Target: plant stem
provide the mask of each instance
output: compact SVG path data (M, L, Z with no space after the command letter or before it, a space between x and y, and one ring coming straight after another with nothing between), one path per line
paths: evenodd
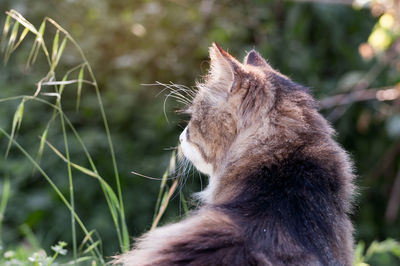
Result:
M64 141L65 150L66 154L67 162L68 175L69 183L70 199L72 211L71 212L71 221L72 235L73 255L75 261L77 258L77 246L76 233L75 218L73 214L75 211L74 193L71 166L70 160L69 149L67 134L65 127L64 117L62 114L60 117L61 122ZM61 102L58 98L57 101L56 105L58 105L60 110L62 110Z
M27 158L37 169L43 176L53 189L60 198L62 202L66 205L68 209L72 212L72 208L70 204L55 184L42 168L41 168L33 158L16 140L12 139L12 143L24 154ZM80 226L85 235L89 235L89 231L86 228L82 221L76 213L77 212L73 212L73 213L75 217L76 221ZM97 258L100 262L104 264L104 260L99 250L95 246L94 250ZM0 132L4 135L9 139L11 139L11 137L4 129L0 127ZM92 238L89 236L90 242L94 243Z

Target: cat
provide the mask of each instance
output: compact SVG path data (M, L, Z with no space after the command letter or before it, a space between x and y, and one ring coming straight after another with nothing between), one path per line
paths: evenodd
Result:
M214 43L209 49L210 57L210 70L204 82L197 85L198 91L187 111L192 117L180 136L181 148L184 156L191 161L198 170L209 176L209 185L199 196L203 204L181 222L161 227L149 232L139 239L132 250L115 258L114 263L128 265L315 265L353 265L353 227L348 216L352 208L352 200L355 189L352 165L348 155L333 139L334 131L323 117L318 113L317 104L306 88L293 82L289 78L275 70L254 50L249 52L242 63L225 51L218 44Z

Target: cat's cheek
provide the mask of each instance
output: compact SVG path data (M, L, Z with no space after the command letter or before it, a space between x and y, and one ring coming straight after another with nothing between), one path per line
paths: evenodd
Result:
M206 162L202 157L201 154L196 147L189 142L185 139L184 138L181 142L181 149L183 154L188 160L192 162L195 167L201 172L210 176L213 174L213 168L211 164Z

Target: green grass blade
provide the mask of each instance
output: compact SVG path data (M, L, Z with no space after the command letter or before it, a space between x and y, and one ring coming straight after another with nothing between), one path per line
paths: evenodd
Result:
M46 141L49 127L46 127L40 138L41 139L38 152L37 157L37 161L40 161L41 158L43 153L45 141Z
M93 177L97 179L104 185L106 190L112 201L119 210L119 203L118 199L116 195L111 188L103 178L97 173L91 170L79 165L69 161L72 167L81 172L89 176ZM68 163L68 159L58 150L50 143L48 141L44 141L56 155L61 158L64 162Z
M33 61L33 57L36 51L38 44L35 40L35 42L33 44L28 57L25 68L29 68L30 65L34 63L31 62Z
M82 88L82 84L84 73L84 66L82 66L79 72L78 76L78 80L77 97L76 110L78 111L79 109L81 93Z
M45 129L40 137L40 142L39 149L37 154L36 161L40 162L41 158L43 154L45 143L45 142L47 139L48 132L50 125L51 120L50 120Z
M3 222L5 212L9 197L10 197L10 182L8 177L6 177L4 181L3 186L0 204L0 242L1 244L2 234L2 220Z
M5 157L7 158L9 151L11 147L12 141L14 137L16 132L20 127L22 121L24 108L24 101L25 103L24 97L21 102L18 106L16 111L14 114L12 125L11 138L9 141L6 151Z
M85 174L96 178L99 180L106 190L107 191L107 195L111 198L110 199L116 208L118 209L120 208L118 199L116 195L112 189L104 179L102 178L96 173L86 168L81 166L74 163L71 163L71 166Z
M30 64L34 64L36 61L41 44L44 42L43 37L44 32L46 27L46 21L44 20L41 25L38 32L37 36L35 40L36 45L35 48L32 59L30 63Z
M23 235L25 235L26 238L28 242L35 250L39 250L40 248L40 244L38 240L32 231L32 230L28 225L24 223L19 228Z
M169 173L169 172L170 171L166 170L163 175L162 178L160 186L159 193L157 198L157 202L156 203L153 217L153 221L155 220L159 211L160 206L162 199L162 195L164 194L165 186Z
M4 58L5 63L7 63L12 52L14 44L16 40L18 33L19 27L19 23L17 22L15 22L12 29L10 36L5 53L5 60Z
M79 249L79 253L82 253L82 250L85 244L91 239L92 239L92 236L95 231L93 230L91 230L88 235L85 236L80 245L78 251Z
M58 50L56 56L55 54L55 59L53 65L54 65L54 69L52 70L54 70L56 66L57 66L62 55L64 50L67 43L67 37L64 37L63 41L62 41L60 46Z
M188 215L189 211L188 205L183 193L182 192L181 190L180 193L180 198L181 202L184 212L185 215Z
M11 23L11 17L8 15L6 18L2 33L0 44L1 48L1 51L4 52L5 50L6 45L6 41L10 27Z
M67 81L68 77L69 74L67 74L69 73L65 74L62 80L63 84L62 82L59 87L59 92L60 96L62 95L64 88L66 84L65 81Z
M16 11L12 9L12 10L6 12L7 15L11 17L16 21L17 21L26 28L27 28L33 33L36 35L38 33L35 27L28 21L19 13Z
M30 64L32 65L36 62L40 48L40 41L41 43L40 39L37 39L35 48L32 59Z
M71 261L61 265L89 265L89 264L83 262L86 262L90 260L94 260L93 259L93 257L89 256L84 256L86 257L81 257L76 260ZM92 264L90 265L96 265L95 261L92 261ZM81 264L82 263L84 264Z
M46 20L43 20L40 27L38 32L38 36L42 38L40 41L44 40L43 39L44 32L46 27Z
M156 217L153 222L150 230L152 230L157 227L157 226L165 211L174 192L176 191L179 181L180 178L179 177L175 179L168 191L165 191L161 204L159 211Z
M168 179L169 174L174 171L176 162L176 155L175 151L173 151L170 158L169 167L164 173L161 180L159 192L157 199L157 200L153 217L153 221L155 220L159 212L160 204L161 204L162 196L164 192L166 183Z
M29 33L29 29L28 28L24 28L24 29L21 34L18 40L18 41L13 47L11 52L14 52L22 42L25 38L28 33Z
M63 135L65 151L66 151L67 169L68 173L68 177L70 196L70 201L72 210L71 211L71 221L73 249L73 255L75 261L77 258L77 247L75 218L73 214L75 211L74 191L72 174L70 157L69 152L68 138L65 126L64 117L60 116L61 123ZM58 98L56 106L58 106L61 111L62 109L61 104L59 99ZM57 46L58 44L58 37L57 39ZM58 32L58 30L56 35L57 37Z
M53 40L52 51L52 57L51 55L52 63L54 64L58 51L59 46L58 42L59 44L59 30L57 30L55 36Z
M102 242L99 241L97 241L87 247L87 249L82 253L85 254L86 254L92 251L95 247L100 246L98 245Z

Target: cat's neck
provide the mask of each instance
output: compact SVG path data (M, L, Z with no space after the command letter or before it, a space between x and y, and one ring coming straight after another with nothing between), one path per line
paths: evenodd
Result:
M351 166L347 162L347 155L339 150L337 145L329 138L324 139L320 138L318 141L309 143L305 145L294 146L290 143L282 144L281 147L258 147L253 149L249 149L247 153L237 158L230 158L221 163L221 167L209 178L209 184L207 188L198 194L201 200L208 204L223 204L229 202L244 190L244 184L251 184L255 173L259 173L261 169L279 169L278 172L269 171L268 174L262 177L267 183L274 177L278 181L286 182L285 178L292 178L296 176L304 177L305 182L318 183L321 179L327 182L333 180L340 183L339 192L344 203L350 200L353 191ZM288 177L279 177L283 171ZM286 186L295 186L295 184L288 182ZM291 147L289 151L287 145ZM327 186L330 184L323 183Z
M211 176L209 176L209 183L206 189L196 194L196 196L203 202L207 204L221 204L230 200L242 190L242 184L244 180L251 178L251 174L258 171L260 168L274 164L278 160L282 160L288 156L286 147L279 147L263 145L250 146L238 145L233 147L236 152L230 152L228 157L221 161ZM242 149L245 152L238 152Z

